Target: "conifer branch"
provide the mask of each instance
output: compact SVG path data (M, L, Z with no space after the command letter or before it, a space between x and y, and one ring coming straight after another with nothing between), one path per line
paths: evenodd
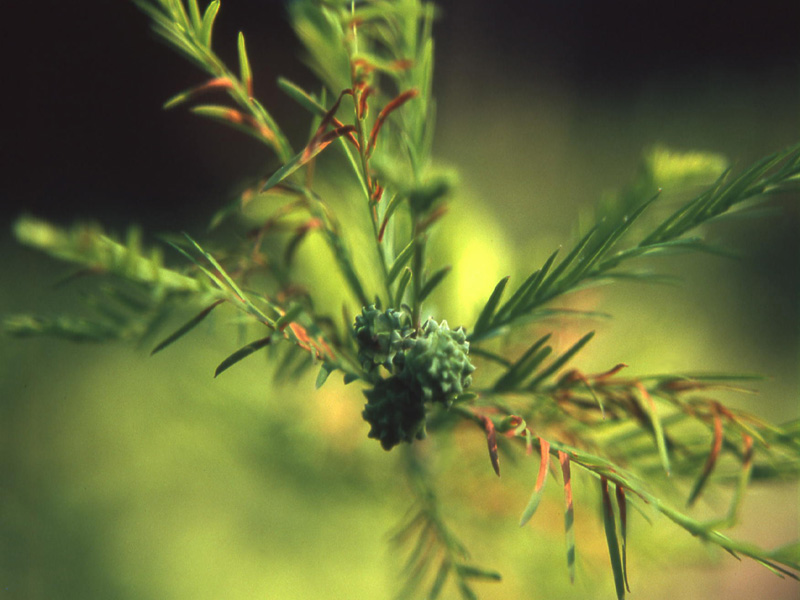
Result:
M490 298L470 336L471 341L477 342L506 332L517 323L522 323L545 304L572 291L615 275L619 266L637 258L648 258L680 252L717 251L700 237L686 238L686 234L729 213L741 204L765 200L771 195L792 189L800 175L800 144L764 158L733 178L728 170L707 190L682 206L637 243L622 250L616 250L617 242L627 234L639 217L657 201L660 192L634 200L625 212L598 213L596 224L583 236L570 253L559 262L555 253L514 292L510 299L495 309L499 298ZM627 273L629 278L639 278L633 273Z
M202 12L197 0L133 0L151 19L155 32L212 77L166 102L167 108L211 94L226 94L233 105L201 104L191 110L252 135L274 150L282 165L272 173L260 173L237 201L219 210L212 224L257 202L269 207L269 216L248 224L238 243L201 243L188 236L167 240L186 266L180 269L164 266L161 250L143 251L140 232L132 228L124 244L91 225L67 230L24 216L14 230L19 241L80 268L79 273L102 283L88 301L94 317L16 315L5 319L4 331L17 336L49 335L79 341L152 340L173 310L186 313L177 329L161 333L154 354L191 335L199 324L230 308L256 332L220 361L215 377L257 352L271 352L277 379L293 381L310 366L318 366L318 389L335 373L364 387L355 393L373 437L387 450L401 444L415 505L393 542L410 547L400 596L436 598L449 586L466 599L476 598L475 580L500 581L499 573L476 566L443 517L446 511L434 490L441 483L419 444L429 433L436 441L423 449L432 455L459 424L480 428L480 446L488 443L489 465L499 476L503 452L535 453L531 497L521 511L520 524L533 523L556 459L560 466L569 575L574 578L576 533L573 526L580 472L600 482L599 500L617 598L628 592L628 507L664 516L692 535L734 554L750 557L780 575L798 578L797 544L771 551L728 538L721 530L736 524L744 495L752 483L800 478L800 426L797 421L775 426L750 413L725 406L713 392L736 390L756 378L690 374L627 377L622 363L602 373L585 373L572 366L595 332L556 352L550 333L528 343L520 353L486 343L499 335L520 343L530 321L556 315L598 316L548 305L560 296L600 282L664 280L646 271L622 270L634 261L678 252L721 251L707 243L699 229L781 193L795 191L800 180L800 144L769 156L734 176L717 156L654 152L641 178L615 201L598 207L596 221L567 253L555 253L515 288L502 278L482 307L471 331L427 316L426 301L451 269L430 270L428 236L446 214L456 177L431 165L435 107L432 91L434 5L420 0L360 1L296 0L287 7L311 66L324 86L318 95L282 79L278 87L311 114L311 134L300 152L295 152L271 115L253 96L253 69L242 33L237 38L238 70L227 67L211 49L212 31L220 2L212 0ZM339 318L324 313L315 287L297 267L297 251L311 235L322 235L348 299ZM359 198L354 202L369 220L368 230L352 236L355 222L322 199L315 165L340 149ZM640 225L659 206L660 186L714 172L716 181L651 228ZM728 510L711 523L691 517L690 506L723 485L734 487ZM685 509L677 510L669 498L678 482L686 485Z

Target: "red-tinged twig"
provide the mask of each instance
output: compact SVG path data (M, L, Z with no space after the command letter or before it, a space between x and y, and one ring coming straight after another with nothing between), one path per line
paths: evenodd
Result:
M751 468L754 451L753 446L753 437L747 434L742 434L744 447L743 452L743 468L747 469Z
M370 197L370 201L374 204L379 203L382 198L384 192L384 188L376 181L374 184L374 188ZM385 225L382 225L381 230L382 232L385 228ZM382 235L379 236L382 237Z
M448 212L448 208L445 204L438 207L429 215L424 219L418 222L415 227L416 234L420 234L440 219Z
M689 391L720 389L726 390L752 393L754 390L744 387L736 386L729 383L714 381L703 381L688 379L671 379L660 384L660 388L668 391L677 393Z
M401 71L410 69L414 65L414 61L410 59L396 59L389 64L389 69L396 71Z
M348 27L354 31L361 25L364 23L364 18L360 16L351 19L347 25L348 25Z
M215 89L233 89L234 85L230 79L226 77L218 77L210 80L204 84L197 86L188 92L191 94L198 93Z
M550 443L546 440L540 437L539 438L541 458L540 466L534 491L539 492L542 488L545 482L548 473L549 465L549 461Z
M321 136L334 119L343 97L347 95L353 96L353 91L350 89L344 89L339 95L337 99L329 110L324 115L315 133L314 138Z
M713 423L713 435L712 446L703 469L698 479L695 483L691 491L687 502L687 506L691 506L699 496L707 481L714 469L722 447L723 439L723 430L722 421L720 415L720 407L718 403L712 402L711 408Z
M518 431L515 431L525 422L522 418L516 415L510 415L502 421L502 428L499 430L504 433L508 438L512 438L518 435Z
M396 59L388 63L385 63L379 66L362 57L352 61L353 70L360 70L364 74L368 74L380 69L397 72L407 70L414 66L414 61L411 59ZM360 25L362 21L355 19L351 23L357 23Z
M510 415L508 418L508 425L509 429L505 433L507 438L521 437L525 439L526 455L529 456L533 453L533 434L530 429L526 424L523 418L516 415Z
M277 137L273 131L267 126L261 123L253 117L245 114L235 109L228 109L218 116L236 125L243 125L256 131L260 136L268 141L274 146L278 147L278 142Z
M417 96L419 92L415 89L411 89L400 94L387 104L380 112L377 118L370 134L366 155L371 156L377 143L377 137L384 123L390 114L409 100Z
M339 131L344 132L339 135L346 135L348 140L357 148L359 148L359 144L353 133L355 130L355 126L346 126L340 121L335 116L339 108L341 101L345 95L353 95L352 89L345 89L339 95L337 99L329 110L324 115L315 133L312 137L303 153L303 161L307 160L311 156L318 150L327 133L328 126L332 124L337 128L333 131Z
M536 483L530 499L521 517L519 525L522 527L530 520L535 513L540 503L546 482L549 468L549 461L550 443L539 436L539 442L541 459Z
M498 477L500 475L499 459L495 425L491 419L483 415L477 415L483 424L486 434L488 449L493 468Z
M195 97L204 93L216 90L230 90L234 89L234 84L228 77L218 77L210 79L206 82L177 95L165 103L164 108L171 108L187 101Z
M292 332L296 338L297 345L307 351L313 352L316 358L320 360L328 359L335 361L336 355L326 342L320 337L316 339L311 338L305 328L296 322L290 322L287 326Z
M568 454L559 450L558 454L562 472L565 497L565 527L566 549L567 563L570 581L574 583L575 569L575 560L576 556L575 549L574 522L574 515L573 498L571 482L570 460Z
M368 100L369 96L373 94L375 90L372 86L364 86L359 96L359 102L357 118L359 119L363 119L366 117L368 110Z
M363 58L358 58L353 60L351 64L352 77L360 82L361 80L354 76L358 74L358 71L366 75L374 71L376 66Z
M717 411L720 415L732 422L737 422L735 415L726 407L718 402L714 401L712 402L713 410Z
M533 435L529 428L526 427L524 431L525 433L526 455L529 456L533 453Z
M357 151L360 147L360 146L355 135L351 132L346 133L346 138L353 146ZM337 128L341 128L346 126L337 117L332 120L333 125Z
M604 405L601 399L596 393L589 380L589 378L577 369L573 369L564 374L559 380L557 387L562 388L570 384L577 382L581 382L593 398L595 402L600 410L602 419L606 418ZM561 397L566 401L572 401L572 395L568 389L560 389Z
M589 375L588 378L596 382L601 382L612 377L628 366L628 365L623 363L619 363L611 369L605 372L597 374Z
M301 159L301 163L305 163L318 154L334 140L344 135L349 137L357 129L352 125L346 125L330 131L319 137L315 136L304 151Z

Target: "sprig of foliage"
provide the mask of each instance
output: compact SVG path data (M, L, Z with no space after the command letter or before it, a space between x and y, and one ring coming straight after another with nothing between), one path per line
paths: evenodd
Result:
M473 600L478 597L472 588L471 581L501 581L502 577L498 572L475 565L470 561L469 552L463 544L448 527L443 517L441 504L432 485L432 479L425 466L423 458L416 454L414 448L406 448L404 454L407 475L416 499L391 541L399 547L410 545L403 571L405 583L397 595L398 598L416 597L421 588L427 589L423 597L434 600L440 596L448 583L452 584L464 600Z
M707 391L732 386L736 378L717 376L658 376L627 379L616 376L624 365L619 365L609 372L585 376L577 370L568 371L557 382L533 392L527 387L503 391L510 396L500 400L497 390L480 391L482 408L456 407L462 417L470 419L487 433L492 461L497 469L499 443L517 442L519 447L539 447L540 451L564 462L564 458L602 480L613 482L622 493L629 493L691 533L733 552L748 556L769 567L792 577L797 576L784 568L798 569L800 562L795 558L773 560L772 553L727 538L718 529L736 524L743 495L754 473L769 477L797 477L797 456L800 440L795 423L779 426L768 424L747 412L731 409L704 395ZM730 455L739 466L738 472L726 463L724 479L735 483L735 492L726 516L714 522L700 522L673 508L650 490L659 470L675 477L695 477L687 502L690 506L698 497L724 454ZM548 470L543 461L531 501L523 513L521 524L527 523L535 512ZM547 440L526 424L535 422L537 432L546 432ZM581 446L569 445L557 440L572 440ZM636 472L626 469L621 465L630 465Z
M69 231L60 229L42 221L24 216L15 225L15 234L18 240L60 259L77 265L79 270L71 275L67 281L104 274L108 282L101 291L102 296L89 299L97 314L91 318L63 316L52 317L23 315L9 316L4 321L4 329L16 336L49 335L80 341L104 341L113 339L148 340L165 319L171 310L178 306L216 302L223 298L205 281L163 266L162 252L156 248L147 253L142 248L140 231L130 229L125 245L107 236L96 226L78 226Z
M766 157L733 178L727 169L711 187L679 208L640 240L624 249L616 250L618 242L630 232L641 215L657 201L661 189L654 192L652 174L648 173L635 187L632 196L626 199L624 210L609 207L599 213L596 224L590 228L560 262L556 261L559 251L554 251L540 269L530 275L501 306L500 301L508 280L501 280L475 323L470 338L474 343L506 333L518 323L535 318L543 305L572 291L610 279L620 278L648 280L652 277L649 273L621 272L616 269L634 259L645 257L651 258L680 252L717 251L699 236L688 238L683 236L705 224L721 218L740 205L748 203L750 207L774 194L796 187L800 174L800 144Z
M242 33L238 40L238 73L226 66L211 49L212 29L220 4L214 0L202 10L196 0L134 0L151 18L156 33L212 77L166 102L167 108L222 90L236 106L196 105L192 111L224 122L262 141L275 152L281 165L212 218L212 226L234 215L247 225L241 243L201 245L188 236L167 240L188 266L180 270L164 266L160 251L144 252L135 229L123 245L94 227L79 226L69 232L27 217L17 222L16 235L24 243L80 267L79 274L102 277L105 285L91 302L96 318L15 316L5 320L5 330L16 335L54 335L82 341L151 340L172 310L190 311L193 316L154 345L153 354L172 346L226 304L259 331L253 340L220 362L216 376L257 351L284 352L276 371L289 379L312 365L318 365L317 388L334 372L366 386L363 416L386 450L400 444L415 502L394 542L411 544L401 596L438 597L449 581L465 599L477 597L470 584L475 579L499 580L499 573L470 564L467 551L445 522L433 475L419 455L418 438L446 439L455 426L477 426L486 438L491 466L499 476L501 453L537 452L538 474L519 524L532 522L557 459L564 493L567 567L572 580L576 553L573 488L585 483L572 473L585 473L599 482L599 500L617 597L628 592L627 555L628 507L661 514L700 539L755 560L779 574L796 578L800 565L796 544L770 552L729 538L719 531L736 523L743 496L751 481L797 478L800 468L800 428L796 422L773 426L751 414L724 406L712 393L750 379L704 375L623 377L621 363L604 373L588 374L568 366L593 337L592 331L558 354L550 344L551 333L526 343L525 352L497 351L490 340L502 336L521 344L529 335L527 324L543 317L574 314L550 302L583 287L620 279L655 280L649 272L622 269L636 260L689 251L715 251L696 230L781 192L796 189L800 176L800 145L769 156L734 176L726 169L711 186L670 214L639 230L641 222L657 210L660 185L725 169L718 156L653 153L639 179L621 196L598 207L596 221L561 260L555 252L503 300L510 278L499 281L470 330L449 327L443 318L425 320L425 302L450 271L449 265L431 273L427 257L429 232L444 215L456 178L431 162L435 104L432 93L434 5L420 0L295 0L288 5L291 21L323 86L318 95L282 78L276 85L310 114L311 134L296 153L267 110L253 97L252 72ZM368 227L369 247L351 248L348 233L356 219L341 220L320 191L315 166L332 147L343 154ZM298 248L315 233L322 237L348 295L341 317L328 315L294 264ZM689 507L713 484L734 484L728 512L715 522L700 522L663 499L685 481ZM247 210L255 201L272 207L270 215L254 223ZM365 267L378 274L376 284L362 277Z
M197 0L188 0L185 6L183 0L133 0L151 18L154 31L170 45L213 77L208 81L173 97L164 104L165 108L171 108L211 91L224 90L241 110L218 105L198 105L192 109L196 114L221 121L254 137L273 149L281 160L285 161L293 154L288 141L270 114L253 96L253 80L245 45L244 35L240 32L238 38L239 72L237 76L212 50L212 35L214 23L220 8L220 0L212 0L202 12Z

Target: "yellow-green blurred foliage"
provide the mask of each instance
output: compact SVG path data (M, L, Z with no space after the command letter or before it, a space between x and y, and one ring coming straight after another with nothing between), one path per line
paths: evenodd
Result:
M241 343L221 310L212 326L204 326L159 355L122 345L89 346L42 340L2 340L0 347L0 444L0 599L113 598L122 600L392 598L403 557L393 554L385 536L406 510L405 486L395 453L385 453L369 438L360 414L364 400L356 386L345 388L336 376L317 393L310 378L280 387L272 386L263 355L255 355L214 380L213 367ZM780 125L797 109L779 101L764 115L757 95L728 80L679 98L666 84L647 90L640 99L581 98L554 81L522 84L478 64L469 79L450 78L441 93L438 156L461 171L462 187L431 244L434 267L452 263L453 271L428 307L453 325L469 324L497 281L507 274L519 279L536 268L555 247L568 244L578 218L605 192L632 179L641 151L657 142L678 150L709 149L747 161L792 141ZM686 285L677 288L624 285L577 294L568 305L614 313L613 321L549 321L564 349L573 337L595 328L599 333L576 362L586 372L627 362L631 373L710 370L760 372L770 376L759 396L733 396L728 399L778 421L798 416L797 340L780 328L782 321L797 329L797 314L780 314L788 305L758 272L770 266L695 256L662 263L666 271L685 275ZM464 538L477 563L502 571L505 582L478 586L484 598L611 598L614 594L593 482L576 477L577 583L570 587L564 565L561 492L552 481L539 512L523 531L516 526L535 477L535 460L503 461L503 478L493 476L480 431L466 429L433 462L451 526ZM651 527L634 511L628 550L633 598L795 598L798 588L757 566L705 548L661 518ZM60 269L6 241L0 280L0 311L63 310L77 306L74 292L50 288ZM775 486L751 492L744 505L745 524L733 533L771 547L790 541L797 533L796 488ZM326 249L317 239L297 257L310 273L324 278L318 290L335 307L345 292L325 260L314 258ZM777 221L758 222L745 253L771 242L771 228L785 236ZM745 225L719 230L722 240L735 246ZM708 494L711 507L724 511L727 496Z

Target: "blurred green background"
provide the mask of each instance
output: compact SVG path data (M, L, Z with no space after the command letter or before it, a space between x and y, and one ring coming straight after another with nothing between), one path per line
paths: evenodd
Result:
M395 457L367 438L358 391L333 380L316 393L311 379L276 387L263 358L254 356L214 381L212 369L240 343L224 316L155 358L145 348L0 338L0 598L237 599L392 598L402 558L386 544L387 534L407 510L406 489ZM453 325L468 324L499 278L530 273L556 246L569 243L576 224L600 197L632 180L643 150L657 143L678 150L705 150L723 154L740 166L796 141L800 130L796 20L772 17L767 7L739 23L734 12L706 42L714 15L681 2L652 21L628 3L611 4L611 14L599 15L585 3L533 3L534 15L516 3L447 3L439 29L437 157L461 172L461 187L433 247L456 268L433 307ZM250 142L180 112L160 113L162 99L198 80L192 69L148 38L145 21L127 4L87 2L80 12L54 5L39 17L37 42L20 35L16 48L29 53L14 65L28 94L3 146L7 179L0 279L0 313L78 310L81 286L53 289L65 268L15 245L8 232L13 216L26 211L64 222L94 215L118 231L134 221L155 232L179 229L200 232L215 206L244 176L259 175L271 160ZM627 362L631 373L702 370L765 373L759 394L725 398L778 422L798 417L798 210L796 197L777 201L781 216L718 226L709 236L742 251L739 262L712 257L680 258L661 263L664 271L683 275L680 288L625 286L575 296L571 305L611 312L613 321L552 323L560 340L597 328L599 334L577 361L586 372ZM593 493L577 489L578 580L570 587L563 564L560 492L552 484L539 513L524 531L515 526L535 476L531 464L505 465L500 481L490 471L481 434L466 430L440 462L440 490L453 526L472 550L477 563L503 571L505 582L478 586L482 598L611 598L613 589ZM756 565L701 546L682 531L658 519L653 527L634 515L629 560L633 598L797 598L798 588ZM227 0L216 36L224 52L231 49L236 27L245 26L259 92L285 123L301 117L271 84L278 73L311 82L309 74L291 58L297 51L277 3L258 8ZM789 542L798 536L796 484L751 489L736 535L769 547ZM725 510L725 497L709 497L701 511ZM745 24L757 39L738 35ZM299 140L305 124L288 130Z

